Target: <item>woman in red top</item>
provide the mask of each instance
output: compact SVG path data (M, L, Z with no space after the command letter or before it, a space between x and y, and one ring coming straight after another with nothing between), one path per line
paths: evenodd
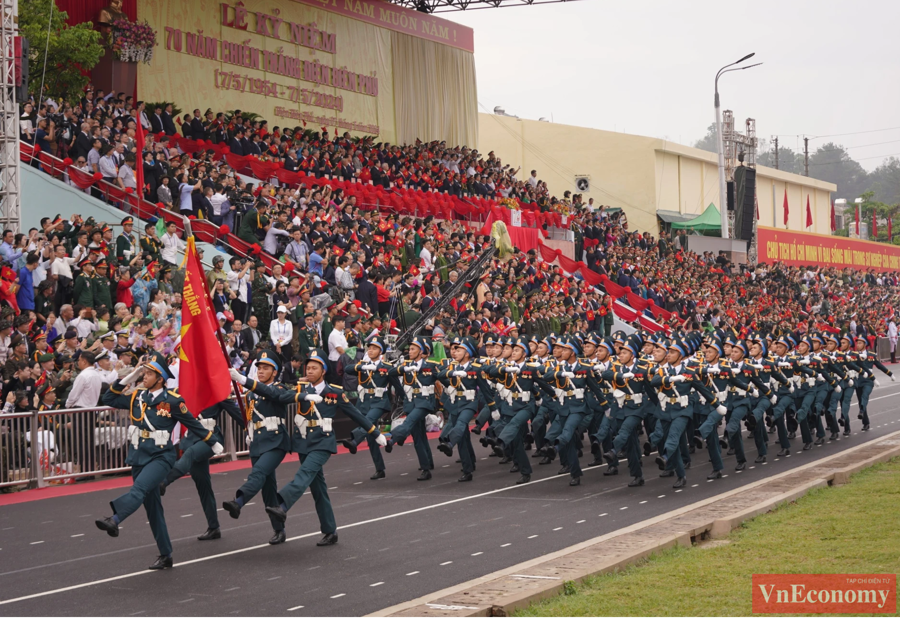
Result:
M135 282L129 267L121 267L120 272L119 279L116 286L116 303L124 303L129 309L134 305L133 295L131 289Z

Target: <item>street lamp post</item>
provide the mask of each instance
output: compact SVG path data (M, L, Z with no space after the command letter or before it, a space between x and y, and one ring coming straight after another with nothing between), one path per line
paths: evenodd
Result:
M721 116L720 100L718 90L718 79L726 72L744 69L759 65L756 64L736 69L727 69L738 64L754 56L756 53L751 53L735 62L724 66L718 71L715 80L715 95L714 102L717 132L718 175L719 179L720 201L721 233L721 237L725 239L729 238L728 227L727 202L727 193L725 175L725 168L724 147Z

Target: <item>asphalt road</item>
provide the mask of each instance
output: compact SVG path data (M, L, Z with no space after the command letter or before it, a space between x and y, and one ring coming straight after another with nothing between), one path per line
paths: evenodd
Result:
M791 457L776 459L777 446L770 441L769 462L735 474L733 457L725 457L725 478L710 482L704 479L711 469L704 452L695 454L686 489L673 491L671 478L660 479L652 458L644 458L645 487L627 489L627 466L620 467L625 476L602 477L604 467L586 468L581 487L568 487L569 476L556 476L559 465L537 466L531 484L516 487L515 476L477 443L478 466L473 483L458 483L459 465L434 449L436 470L432 481L416 482L417 466L411 442L387 456L388 477L371 482L372 465L368 452L333 456L325 471L338 523L340 543L333 547L316 548L320 534L311 496L305 495L288 515L288 543L273 548L265 544L272 532L259 495L236 521L220 511L223 539L201 543L194 539L207 528L192 481L186 478L171 486L163 500L177 568L162 572L146 571L157 552L142 510L123 523L119 538L112 538L95 528L94 520L110 514L109 501L121 493L120 489L65 496L6 506L0 512L0 616L316 615L359 616L520 563L687 505L900 429L900 384L889 383L874 390L870 403L871 432L860 433L855 404L851 412L853 435L803 453L798 437ZM247 469L213 475L218 502L229 499L247 475ZM299 466L295 461L278 470L279 487L285 484ZM744 443L750 463L755 456L752 437Z

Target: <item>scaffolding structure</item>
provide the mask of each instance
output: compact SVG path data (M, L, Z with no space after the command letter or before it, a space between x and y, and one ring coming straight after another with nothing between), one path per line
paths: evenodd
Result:
M19 114L16 100L15 65L16 52L15 47L17 32L17 0L0 0L0 56L2 79L0 86L0 114L2 114L2 132L0 132L0 225L0 229L8 229L18 232L21 226L20 199L19 144Z
M726 182L734 182L734 170L740 163L742 157L744 166L756 169L758 141L756 133L755 119L747 118L745 122L745 133L735 131L733 111L729 110L724 110L722 124ZM757 221L754 216L752 238L748 247L748 261L755 265L757 261ZM728 212L729 237L734 239L735 217L735 210ZM754 186L754 203L757 203L757 194Z

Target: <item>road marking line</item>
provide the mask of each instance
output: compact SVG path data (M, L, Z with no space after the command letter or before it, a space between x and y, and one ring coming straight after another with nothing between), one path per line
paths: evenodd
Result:
M370 587L376 587L384 584L384 582L378 582L371 584Z
M603 513L598 516L600 517L606 516L609 514L607 513Z
M587 520L580 520L575 523L577 524L585 523L585 521Z
M303 608L305 606L299 605L288 609L287 611L293 611L298 610Z
M399 476L404 476L408 475L408 473L403 473Z
M532 535L526 538L531 539L538 537L540 535L534 534L536 535Z
M354 485L358 485L362 484L362 482L355 482Z
M553 531L558 531L563 529L563 527L556 527L558 528L554 528Z
M329 598L334 599L342 597L346 595L346 593L339 593L341 594L334 595Z
M663 498L665 497L664 493L663 495L659 495L658 498Z
M507 547L511 545L511 543L507 543L502 545L499 547L503 548Z
M39 541L35 542L31 542L30 545L35 545L44 543L44 541Z
M693 483L692 488L698 487L700 485L696 484L694 484Z
M626 506L624 506L619 509L620 510L626 510L629 508Z
M439 567L440 566L445 566L451 564L452 564L453 561L445 561L447 562L440 563Z
M83 532L82 534L77 534L73 535L72 534L70 538L77 538L83 536L84 536Z
M647 500L643 500L645 501L642 501L638 504L643 504L647 503Z
M484 554L483 553L483 552L477 552L470 555L474 557L477 556Z
M679 493L683 491L681 489L677 489L676 491L675 489L675 493Z
M193 514L185 514L187 515L182 515L181 518L185 518L193 516Z
M411 576L420 573L420 571L412 571L414 572L407 573L406 576Z

